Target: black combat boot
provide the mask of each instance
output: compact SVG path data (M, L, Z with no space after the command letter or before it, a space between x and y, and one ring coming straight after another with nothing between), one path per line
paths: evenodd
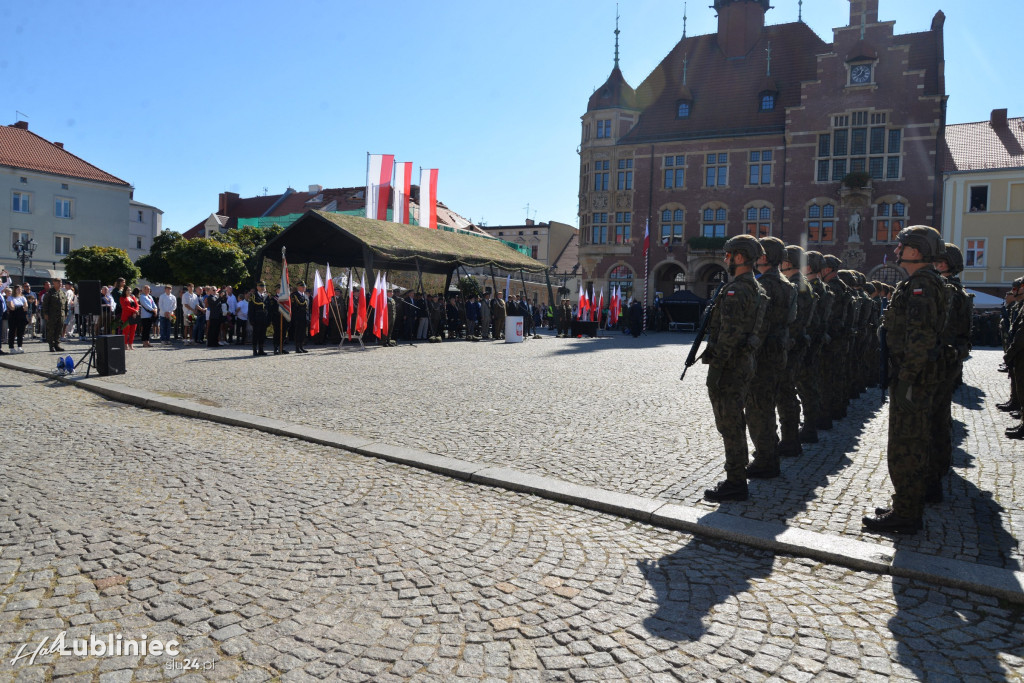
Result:
M793 440L789 441L780 441L780 442L777 448L777 455L780 457L793 457L801 455L803 451L799 441Z
M831 430L833 426L832 419L828 417L823 416L818 418L815 426L817 430L821 430L826 431Z
M1015 439L1024 439L1024 423L1005 429L1005 434L1008 438Z
M1011 399L1003 403L996 404L996 408L1001 411L1006 412L1014 411L1019 409L1020 407L1017 403Z
M879 514L873 517L869 516L862 517L862 523L863 527L870 531L886 533L907 534L914 534L923 528L922 520L897 516L890 510L883 514Z
M755 459L746 469L746 477L754 479L770 479L780 476L780 468L778 464L770 464L766 462Z
M744 501L748 499L749 492L746 482L731 482L727 480L718 483L714 489L708 489L704 491L704 499L712 502L735 501Z
M805 425L805 426L799 433L799 439L800 443L818 443L818 436L814 427L810 427Z
M929 484L925 491L924 502L927 504L935 504L943 502L944 496L940 480Z

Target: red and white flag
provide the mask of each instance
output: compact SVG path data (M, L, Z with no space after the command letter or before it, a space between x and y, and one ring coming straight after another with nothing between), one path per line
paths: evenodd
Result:
M319 332L321 317L321 312L320 310L324 303L324 288L319 271L315 269L314 286L314 290L312 300L313 307L315 311L310 318L310 335L315 336Z
M385 221L387 217L388 198L392 180L394 161L394 155L368 154L366 198L366 217Z
M645 224L645 229L643 246L644 250L645 258L650 246L649 225L649 219Z
M329 318L329 308L335 296L335 291L330 269L329 262L326 267L326 275L325 290L326 304L323 310L323 319L324 323L327 323Z
M382 284L380 272L378 271L376 277L372 294L370 300L370 304L374 311L373 329L374 335L379 337L381 327L380 318L382 306L380 301Z
M597 304L595 314L594 320L600 323L601 318L601 314L604 304L603 288L600 293L600 297Z
M389 323L388 318L389 308L388 295L389 287L386 278L386 272L382 279L382 284L381 305L382 309L381 336L389 336Z
M420 194L420 218L419 222L421 226L433 229L437 229L437 187L438 169L421 169Z
M395 164L395 190L393 194L394 200L393 204L392 221L401 224L408 224L410 221L410 210L409 212L411 184L412 162L400 162Z
M366 296L365 269L361 276L361 291L357 314L356 325L356 332L361 335L365 330L367 326L367 305Z
M281 290L278 296L279 310L285 321L291 321L291 312L290 289L287 261L285 255L285 247L282 247L282 263Z
M347 332L348 341L351 341L352 335L352 319L354 312L354 291L351 267L348 272L348 277L347 281L348 287L348 292L347 313L345 321L345 328Z
M582 321L585 309L584 305L585 299L584 289L581 283L578 299L577 310L577 319Z

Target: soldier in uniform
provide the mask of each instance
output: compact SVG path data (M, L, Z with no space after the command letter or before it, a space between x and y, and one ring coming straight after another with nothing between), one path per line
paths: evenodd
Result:
M274 355L290 353L284 347L284 333L286 320L284 321L279 302L281 293L281 288L279 284L275 288L275 293L268 307L268 313L272 327L273 337L273 351Z
M480 303L480 337L485 340L490 340L492 337L491 329L492 325L491 302L491 290L487 288Z
M799 434L801 408L798 387L808 366L807 359L810 350L812 326L817 300L809 282L800 269L805 257L803 247L789 244L786 248L786 256L781 265L781 273L796 287L796 315L789 329L790 346L787 356L786 374L780 387L777 400L781 439L777 449L778 455L783 457L801 455L802 449ZM803 414L808 415L807 405Z
M291 324L292 338L296 353L308 353L304 346L306 335L310 320L310 301L309 296L306 292L305 282L300 281L290 298L291 304Z
M1011 385L1010 400L1003 404L997 404L998 409L1009 412L1020 420L1018 424L1005 430L1006 436L1013 439L1024 439L1024 419L1021 419L1021 406L1019 399L1024 391L1024 342L1024 327L1021 323L1024 317L1020 315L1024 300L1024 279L1018 278L1005 299L1005 305L1009 312L1010 322L1004 336L1004 363L1007 368Z
M824 256L818 251L807 251L805 273L817 302L809 333L811 337L806 363L799 376L797 386L804 412L804 423L799 435L800 443L818 443L817 429L831 429L832 425L830 411L826 409L823 392L826 386L827 364L823 351L830 340L828 328L834 296L831 290L825 286L820 276L824 263Z
M248 316L252 329L252 344L253 356L266 356L267 354L264 349L266 330L268 321L270 298L266 291L266 283L261 281L257 286L256 290L251 294L248 312Z
M934 449L933 405L943 377L941 347L949 296L942 279L932 266L933 262L943 257L945 247L940 235L934 228L919 225L905 228L898 233L897 261L909 274L896 288L883 319L889 351L891 384L887 456L889 474L894 491L891 508L876 508L874 516L865 516L861 522L869 531L912 534L921 529L930 458Z
M834 421L846 417L846 406L848 398L849 370L847 361L850 349L850 336L855 315L853 298L849 288L838 276L843 264L838 258L832 255L825 255L821 278L833 294L833 299L828 331L829 340L824 348L823 367L826 371L827 392L822 396L826 403L823 408L824 414Z
M704 499L714 502L748 499L746 468L748 461L744 403L754 372L755 355L759 347L762 322L768 306L767 296L752 274L754 265L765 252L757 239L749 235L737 235L724 244L726 266L732 279L722 290L709 322L707 347L702 355L703 364L708 365L707 386L717 428L724 441L726 479L704 493Z
M560 304L558 325L557 330L557 337L569 338L570 334L572 315L572 307L568 297L563 297Z
M50 351L61 352L65 350L59 344L64 325L64 321L67 317L68 309L68 301L67 294L63 287L61 279L53 279L53 285L46 293L41 302L41 310L45 323L45 333Z
M940 479L949 473L952 462L952 396L961 379L963 363L970 351L973 305L971 297L966 293L957 275L963 270L963 254L955 244L945 243L945 254L934 262L934 267L944 279L949 299L948 313L942 335L942 352L945 356L946 375L941 381L934 403L932 422L934 426L935 444L929 463L928 481L925 496L925 502L940 502L943 497Z
M495 334L495 339L504 339L506 311L506 303L503 291L498 291L496 297L493 302L492 313L492 317Z
M745 418L755 451L753 461L746 470L746 477L764 479L777 477L780 472L777 448L779 439L776 423L776 412L780 385L786 372L789 343L789 329L797 315L796 287L781 274L780 265L787 255L785 244L777 237L765 237L758 240L764 252L756 262L757 280L768 296L768 306L764 314L760 348L755 358L755 371L744 401Z

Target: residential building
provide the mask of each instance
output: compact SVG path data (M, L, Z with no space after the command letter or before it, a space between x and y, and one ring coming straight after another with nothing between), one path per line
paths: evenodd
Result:
M945 134L943 234L945 240L958 245L964 253L966 266L961 279L966 287L1001 296L1015 278L1024 276L1024 118L1007 118L1007 109L995 109L988 121L947 125Z
M61 142L51 142L30 131L27 122L20 121L12 125L0 126L0 188L7 197L6 211L1 212L0 234L6 238L0 245L0 265L17 278L21 275L21 264L12 245L23 238L33 240L37 246L32 258L32 267L25 270L26 279L63 276L62 258L75 248L94 245L127 247L125 217L129 215L133 187L129 183L95 166L66 150Z
M938 147L945 121L943 12L936 12L927 31L898 35L892 21L879 20L879 0L850 0L849 25L835 28L828 43L801 21L767 26L768 0L714 0L718 33L683 37L634 91L619 69L617 37L614 67L606 82L591 95L582 121L580 152L580 265L586 285L600 288L633 285L642 299L645 272L649 272L646 300L684 288L706 297L724 274L721 247L726 238L739 234L770 235L841 257L846 267L861 270L874 279L896 282L904 272L886 260L902 227L911 224L941 224ZM646 260L642 244L649 225L650 249Z
M163 211L155 207L133 200L129 201L129 222L127 250L130 258L133 262L149 252L154 238L159 235L162 230L162 219Z
M521 225L480 226L480 229L493 237L519 245L527 250L527 254L549 266L549 276L553 287L562 286L574 292L579 288L578 273L578 264L579 230L571 225L555 221L538 223L532 219L528 219ZM526 276L527 280L546 285L548 279L544 274ZM545 289L537 297L537 301L546 301L548 297ZM504 279L505 274L498 274ZM532 288L527 289L536 294ZM518 274L512 276L519 278Z

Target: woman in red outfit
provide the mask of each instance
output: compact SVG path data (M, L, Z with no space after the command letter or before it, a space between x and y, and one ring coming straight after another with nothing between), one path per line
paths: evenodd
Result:
M139 292L138 287L130 292L126 289L120 301L121 315L121 319L124 325L123 332L127 349L132 351L135 336L140 308L137 296Z

